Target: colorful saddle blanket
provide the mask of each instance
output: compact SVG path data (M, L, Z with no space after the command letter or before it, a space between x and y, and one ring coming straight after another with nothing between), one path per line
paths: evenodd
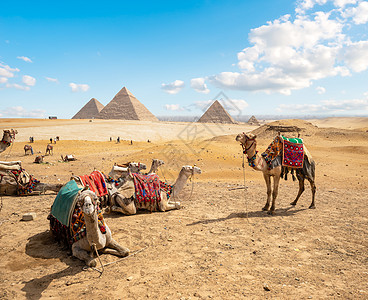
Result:
M86 229L84 217L81 207L76 206L73 213L71 220L70 228L72 241L70 242L74 242L77 241L86 236ZM102 234L106 234L106 227L102 213L102 211L97 205L98 221L98 225L100 230Z
M135 188L135 198L138 203L144 202L145 203L149 202L153 205L161 201L160 190L160 182L159 178L157 174L143 175L135 173L132 174Z
M302 139L296 138L291 139L283 137L283 154L282 165L287 167L296 168L303 168L304 154L304 148Z
M283 136L277 136L273 141L262 154L262 155L266 161L270 168L274 167L274 162L276 161L277 157L282 156L282 166L294 168L302 168L304 159L304 148L302 139L298 138L287 138Z
M73 179L61 188L61 189L56 197L52 206L50 215L47 217L50 221L50 229L59 241L63 241L66 245L70 246L74 242L80 239L86 235L86 230L83 212L80 207L76 205L77 196L80 190L81 190ZM98 223L101 233L106 234L106 226L103 217L102 212L98 206Z
M98 171L94 171L89 175L84 175L79 177L81 180L84 186L89 186L90 190L96 193L97 196L100 197L104 196L108 194L108 191L104 175L100 172Z

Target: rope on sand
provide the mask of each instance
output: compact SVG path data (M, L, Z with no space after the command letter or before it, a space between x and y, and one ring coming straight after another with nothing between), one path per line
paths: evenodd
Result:
M96 250L97 256L101 265L102 271L100 269L93 267L90 268L100 273L100 276L98 277L101 277L103 272L104 272L104 267L110 265L117 263L123 260L131 257L147 249L149 247L147 246L141 249L136 251L130 255L125 257L123 257L115 261L104 264L103 265L98 254L97 248ZM88 268L89 267L84 267L83 270L87 270Z

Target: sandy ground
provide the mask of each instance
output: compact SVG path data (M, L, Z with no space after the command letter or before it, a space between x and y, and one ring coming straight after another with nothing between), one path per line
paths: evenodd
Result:
M281 182L275 217L261 211L265 201L266 192L262 174L246 166L245 172L246 190L228 190L234 187L241 187L243 183L242 155L240 146L234 141L235 133L257 129L246 125L198 126L182 123L136 124L125 122L120 128L115 121L92 121L58 120L51 126L49 120L0 120L0 128L15 128L20 132L13 147L0 154L0 160L21 160L24 168L42 182L67 182L71 174L81 175L89 173L95 168L107 173L114 162L139 161L149 165L152 158L162 158L167 164L158 174L172 183L183 164L195 164L201 168L203 173L187 184L181 198L184 208L163 213L151 213L141 212L133 216L123 216L116 213L104 215L116 241L134 251L145 249L139 253L106 267L102 277L94 270L83 271L83 262L70 256L52 238L46 217L56 195L50 192L40 196L24 197L1 197L2 209L0 213L0 299L37 299L44 298L67 299L282 299L368 299L368 210L366 201L368 188L367 172L368 136L368 118L311 121L319 127L299 120L287 120L284 124L295 125L305 129L301 134L316 163L316 178L317 190L315 211L308 209L311 199L309 185L295 208L288 205L297 195L298 184L290 179ZM49 137L59 135L63 139L54 146L54 155L45 157L47 164L33 165L34 156L24 156L23 146L31 135L35 136L34 151L44 153ZM263 151L272 140L273 134L258 129L258 150ZM106 141L114 130L124 139L124 134L134 130L134 142L123 141L119 143ZM79 160L68 163L60 162L60 154L74 154ZM38 215L34 221L26 222L21 221L22 214L33 211ZM118 259L110 255L102 255L102 263L113 262ZM157 137L150 143L145 142L152 133Z

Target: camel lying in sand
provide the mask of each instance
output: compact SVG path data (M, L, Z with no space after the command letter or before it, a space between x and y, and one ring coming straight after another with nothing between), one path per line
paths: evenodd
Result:
M3 136L1 141L0 142L0 153L4 151L14 142L15 136L18 133L17 130L9 129L11 130L3 130Z
M271 169L263 156L258 156L256 149L256 136L251 133L242 133L237 135L236 141L240 142L243 148L243 152L247 155L249 164L255 171L262 171L267 187L267 200L265 206L261 209L268 212L270 214L274 214L275 208L275 204L278 193L278 189L280 178L283 172L287 172L287 168L281 166L282 157L280 160L280 164ZM304 190L304 182L306 178L310 182L312 193L312 201L309 207L311 209L315 208L315 194L316 190L315 181L315 163L305 145L303 145L305 154L304 157L303 167L294 169L296 173L299 184L299 191L295 200L290 204L295 206ZM274 184L273 185L273 191L271 185L271 177L273 177ZM271 193L272 195L272 204L270 209Z
M71 196L72 202L66 199L60 198L64 203L68 203L70 207L65 204L61 210L57 202L60 199L56 198L48 218L50 221L50 228L56 238L60 241L68 244L72 243L72 255L85 262L88 267L95 267L97 263L96 260L97 251L100 253L108 253L123 257L129 255L129 249L121 246L112 238L111 231L104 220L98 205L98 200L96 194L89 190L78 191L79 188L73 189L69 182L65 187L68 193L76 192L75 196ZM70 211L73 215L68 219L64 218L65 213L70 216ZM115 250L110 253L107 248ZM78 228L77 233L72 229ZM67 221L68 225L62 224ZM58 221L57 214L60 219Z
M131 215L136 214L137 210L140 209L154 211L166 211L180 208L180 202L176 201L185 184L190 176L194 176L194 174L201 174L201 169L195 166L183 166L176 181L172 187L165 184L171 191L171 195L165 190L161 189L160 193L161 199L159 202L154 204L147 202L139 202L135 201L135 188L132 176L128 176L124 183L116 187L116 190L112 191L111 204L107 211L113 211L122 213L126 215Z
M58 192L62 186L62 184L52 184L42 183L38 181L21 167L21 162L19 161L4 162L0 161L0 195L25 195L38 194L42 192L51 191Z

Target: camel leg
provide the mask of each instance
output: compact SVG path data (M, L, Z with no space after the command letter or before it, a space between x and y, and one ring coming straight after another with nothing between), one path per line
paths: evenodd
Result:
M264 178L266 183L267 189L267 200L265 206L261 209L264 211L268 211L270 205L271 197L271 191L272 193L271 186L271 180L269 175L264 174Z
M131 215L136 214L136 206L134 205L134 201L127 205L124 201L120 195L116 195L115 199L115 203L119 206L113 206L111 207L112 211L117 211L122 213L126 215Z
M304 180L305 180L304 176L300 175L298 176L297 176L299 183L299 189L296 199L292 202L290 204L295 206L297 203L300 197L304 191L305 189Z
M112 238L110 242L102 251L102 253L107 253L119 256L120 257L125 257L129 255L130 251L129 249L121 246ZM116 250L117 253L114 253L106 251L106 247L107 248L111 249Z
M176 209L180 209L181 206L180 203L181 202L161 201L159 205L160 211L167 211Z
M97 264L96 260L95 259L92 255L92 254L85 250L79 247L78 242L77 242L72 245L72 255L85 262L87 266L91 267L95 267Z
M315 209L315 197L316 187L313 179L309 179L308 177L308 181L310 182L312 194L312 202L310 206L308 207L311 209Z
M272 204L269 212L267 213L273 215L275 210L275 204L278 193L279 184L280 178L280 173L279 175L275 175L273 179L274 183L272 194Z

